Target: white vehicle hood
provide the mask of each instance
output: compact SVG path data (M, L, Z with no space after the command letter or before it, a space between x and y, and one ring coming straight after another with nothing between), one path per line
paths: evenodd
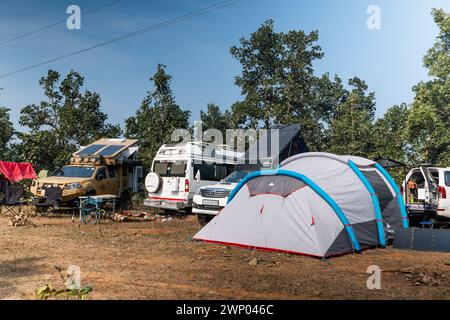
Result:
M221 182L216 184L204 186L199 189L221 189L232 190L236 187L238 183L225 183Z

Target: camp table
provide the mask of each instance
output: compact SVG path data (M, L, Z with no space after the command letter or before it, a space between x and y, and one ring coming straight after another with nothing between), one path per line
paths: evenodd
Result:
M112 210L113 214L115 212L115 208L118 197L114 195L97 195L95 196L83 196L79 197L79 223L83 222L82 217L82 212L86 205L95 205L97 209L109 203L112 204ZM72 221L74 221L74 214L72 217Z

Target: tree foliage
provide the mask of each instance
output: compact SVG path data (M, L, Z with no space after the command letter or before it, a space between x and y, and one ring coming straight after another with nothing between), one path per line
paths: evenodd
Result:
M101 111L101 100L99 94L87 90L83 93L84 78L78 73L71 70L61 82L60 75L57 71L49 70L47 76L41 78L39 82L47 99L37 104L28 105L21 109L20 125L28 127L29 131L18 135L22 142L19 147L19 153L21 158L32 163L39 169L45 168L50 169L64 165L76 149L81 145L86 145L97 139L104 137L117 137L121 135L120 125L113 125L106 123L107 115Z
M172 77L166 73L166 65L159 64L156 72L150 79L154 85L153 90L149 91L135 115L125 120L126 127L125 132L126 138L134 138L140 140L140 155L145 165L150 166L151 162L157 151L162 144L170 142L173 131L177 129L187 129L189 126L190 111L183 111L175 101L171 87L171 81Z
M373 141L368 137L372 136L375 107L375 98L373 92L367 94L367 86L365 82L356 77L349 80L349 85L353 89L349 92L345 91L343 100L337 107L335 112L331 120L329 132L330 134L330 140L329 151L339 154L348 154L362 156L367 156L373 149Z
M240 87L244 99L232 105L232 121L239 124L245 128L250 127L255 128L259 126L268 128L275 124L282 124L297 123L301 125L305 140L311 150L323 150L327 144L326 130L329 125L337 107L344 97L345 91L338 76L332 80L327 73L319 77L314 74L313 65L314 61L321 59L324 55L318 43L318 32L314 31L307 34L303 31L275 32L272 20L268 20L255 32L251 34L249 39L241 38L239 47L235 46L231 48L231 53L242 65L242 74L235 79L235 83Z
M9 109L0 106L0 160L4 159L5 160L9 158L11 149L11 141L14 135L14 131L13 124L10 119Z
M218 106L213 103L208 103L206 111L200 111L200 119L202 123L202 127L203 131L210 129L215 129L220 130L225 138L226 130L228 129L232 129L231 122L231 113L229 110L221 111L219 106Z
M448 165L450 161L450 52L450 13L446 13L442 10L435 9L432 13L435 21L439 29L439 34L433 46L424 57L424 66L428 69L431 80L417 84L413 89L415 96L408 119L407 134L415 153L415 160L418 162L430 162L439 165Z
M387 158L399 161L405 163L409 162L412 156L412 154L409 143L407 141L406 132L407 122L409 114L409 110L408 105L404 104L391 106L384 115L384 116L377 119L374 125L372 137L374 144L374 150L370 156L375 159L383 158Z
M306 142L311 150L358 155L371 158L390 158L408 163L428 162L448 166L450 160L450 14L436 8L432 14L439 29L439 33L433 46L424 56L423 61L431 79L417 84L413 89L415 96L411 105L401 104L390 107L382 117L375 119L375 94L369 91L366 83L358 77L353 77L345 84L339 76L319 75L314 74L314 63L323 58L324 54L318 43L318 31L307 33L303 31L275 32L273 20L266 21L247 38L241 38L238 46L231 47L230 52L242 66L242 71L235 79L235 83L241 90L242 98L225 111L213 103L208 104L206 110L199 112L204 130L214 128L224 132L228 128L268 128L276 124L300 124ZM39 82L47 99L37 104L26 105L21 111L20 124L27 128L26 132L17 134L19 143L14 153L11 146L14 130L6 108L0 108L0 156L11 159L17 154L20 160L29 161L41 168L51 169L66 163L72 152L81 145L86 145L101 137L116 137L121 135L120 126L107 124L107 115L101 111L101 102L99 94L87 90L83 92L84 78L73 70L62 81L59 72L50 70ZM170 142L174 129L189 129L190 111L182 110L176 102L171 87L172 77L166 73L166 66L159 64L155 73L150 79L153 85L134 116L125 120L125 136L139 140L141 157L148 167L160 145Z

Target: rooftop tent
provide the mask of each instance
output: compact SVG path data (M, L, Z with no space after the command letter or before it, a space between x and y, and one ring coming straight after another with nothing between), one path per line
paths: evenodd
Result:
M397 228L407 226L406 213L397 188L385 170L373 161L358 157L340 156L323 153L303 153L285 160L279 169L256 172L249 175L233 190L229 197L229 203L213 220L195 235L194 239L231 245L324 257L356 251L369 247L386 244L386 235Z
M267 131L260 130L261 134L257 141L251 145L244 155L245 163L239 164L237 170L240 171L256 171L262 168L276 168L280 162L291 156L308 151L308 149L301 134L300 125L296 124L289 125L276 125ZM272 148L277 144L279 148Z
M373 160L378 163L384 168L393 168L402 167L406 167L406 164L403 163L398 161L386 158L387 159L379 159Z

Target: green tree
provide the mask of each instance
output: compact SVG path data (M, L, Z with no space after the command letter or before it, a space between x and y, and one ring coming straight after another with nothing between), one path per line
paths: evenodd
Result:
M328 74L318 77L314 74L313 63L324 55L318 43L318 32L314 31L307 34L303 31L275 32L272 20L267 20L256 32L252 33L249 39L244 38L240 39L240 46L233 46L230 50L231 54L242 64L242 74L235 78L235 84L241 88L241 92L244 98L232 105L231 122L245 128L270 127L274 124L300 123L305 140L311 150L322 150L326 147L327 138L325 134L327 128L337 106L341 101L345 92L339 78L330 79Z
M330 142L329 151L338 154L347 154L368 157L373 151L374 146L371 137L372 137L375 103L375 97L373 92L367 94L367 86L365 82L356 77L349 80L349 84L352 88L342 103L338 106L329 128Z
M11 160L10 157L11 145L11 141L14 135L14 130L13 125L10 120L9 111L11 110L3 107L0 107L0 159L6 161Z
M233 106L234 112L240 117L239 122L246 124L251 127L256 127L259 121L263 122L266 128L270 127L273 122L273 116L272 112L275 106L280 104L281 86L284 72L283 69L283 54L285 50L283 47L283 39L284 34L273 32L273 20L268 20L260 26L256 32L252 33L250 39L240 38L240 47L234 46L230 49L231 54L240 62L243 68L242 75L235 78L235 84L241 88L242 95L245 97L244 101L238 103Z
M407 123L409 112L408 106L405 103L400 105L395 105L389 108L382 118L377 119L374 125L372 137L374 142L374 151L371 158L388 158L399 161L404 163L408 163L413 155L412 154L408 142L407 144L406 135Z
M424 65L428 70L429 76L433 78L428 81L417 84L413 89L415 96L408 119L407 128L407 136L416 154L415 158L416 162L429 162L445 166L450 164L450 54L450 13L446 13L441 9L433 9L432 14L439 29L439 34L433 46L424 57Z
M231 124L231 114L229 110L222 112L219 107L213 103L208 103L206 112L200 110L200 119L202 122L202 127L203 131L210 129L215 129L219 130L224 134L226 134L226 129L232 129Z
M106 123L107 115L101 111L101 100L99 94L89 91L81 92L85 79L78 73L72 70L67 75L61 82L60 75L57 71L49 70L47 76L41 78L39 82L47 99L39 103L25 106L21 111L20 124L28 128L30 132L17 134L22 142L18 149L20 157L25 161L30 161L39 169L52 169L64 165L68 160L73 152L81 145L86 145L101 137L117 137L121 135L120 125L113 125Z
M173 131L177 129L188 129L189 123L190 111L181 110L180 106L175 101L171 88L171 81L172 77L166 73L166 65L159 64L156 72L150 79L154 85L153 90L149 92L134 116L125 120L126 127L125 132L126 137L140 139L140 156L146 166L149 167L154 156L161 145L170 142Z

